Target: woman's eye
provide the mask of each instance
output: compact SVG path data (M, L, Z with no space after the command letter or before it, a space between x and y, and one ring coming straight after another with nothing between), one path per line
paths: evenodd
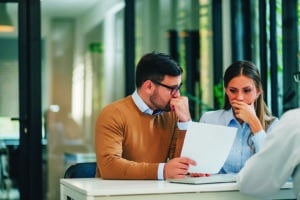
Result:
M249 89L245 89L244 91L245 93L249 93L253 90Z
M238 91L234 89L232 89L228 90L232 93L236 93Z

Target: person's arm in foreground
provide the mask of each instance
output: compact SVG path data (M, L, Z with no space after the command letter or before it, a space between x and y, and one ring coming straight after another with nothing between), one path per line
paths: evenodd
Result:
M241 192L244 193L260 197L268 196L279 190L292 174L295 166L297 166L300 162L300 150L299 145L300 137L299 130L300 132L299 122L295 119L298 117L295 113L295 111L290 111L285 114L272 131L266 138L265 142L261 150L247 161L244 167L238 175L237 180L238 185ZM299 110L296 114L299 114Z

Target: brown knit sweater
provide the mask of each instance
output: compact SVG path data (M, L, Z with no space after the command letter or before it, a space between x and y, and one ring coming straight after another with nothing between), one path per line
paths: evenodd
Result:
M130 95L105 107L100 113L96 122L95 133L95 146L97 165L96 177L101 177L105 179L157 179L158 164L167 161L167 159L179 156L181 151L183 141L186 131L182 131L177 128L177 118L173 112L165 112L159 115L149 115L141 112L134 103Z

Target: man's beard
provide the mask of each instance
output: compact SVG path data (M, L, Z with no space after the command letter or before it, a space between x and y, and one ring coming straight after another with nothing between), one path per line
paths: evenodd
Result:
M165 107L160 107L162 106L156 103L156 102L160 101L159 97L158 99L156 95L154 95L150 97L150 100L152 103L156 108L161 110L165 112L170 112L171 110L170 102L169 101Z
M168 103L164 110L166 112L170 112L171 110L170 103Z

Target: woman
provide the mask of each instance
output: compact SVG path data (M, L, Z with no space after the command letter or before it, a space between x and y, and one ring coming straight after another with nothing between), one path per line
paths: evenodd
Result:
M260 75L258 70L254 64L248 61L237 61L229 66L225 72L223 80L225 91L225 97L224 108L221 110L205 112L199 122L221 125L238 128L235 140L228 157L219 173L238 173L244 165L247 159L251 157L254 153L259 151L263 143L266 133L268 133L276 123L279 120L271 114L264 101L262 84Z

